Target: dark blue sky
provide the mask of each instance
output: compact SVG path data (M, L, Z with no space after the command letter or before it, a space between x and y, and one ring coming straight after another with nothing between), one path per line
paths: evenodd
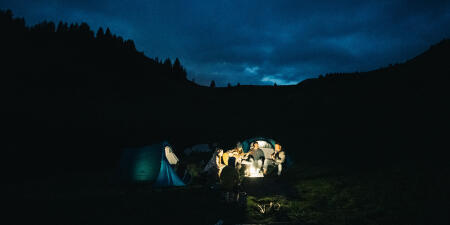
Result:
M188 69L188 77L202 84L208 84L213 78L219 86L224 86L229 82L234 85L238 82L242 84L293 84L308 78L331 72L343 72L366 71L393 63L402 62L426 50L430 45L450 36L450 1L346 1L254 0L126 0L0 0L0 8L13 10L16 16L24 17L28 24L34 24L43 20L75 22L85 21L94 29L100 27L110 27L112 32L135 41L137 48L149 57L172 58L179 57L182 63Z

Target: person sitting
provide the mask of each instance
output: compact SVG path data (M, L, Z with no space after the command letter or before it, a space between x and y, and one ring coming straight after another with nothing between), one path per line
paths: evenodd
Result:
M278 176L282 175L281 174L282 169L282 165L285 161L286 156L284 151L282 150L282 146L278 144L275 144L275 150L272 154L270 159L265 160L263 172L264 172L264 175L267 175L267 170L269 165L272 166L276 166L278 170L277 173Z
M259 148L259 146L258 142L254 142L253 144L252 142L252 147L249 153L247 153L247 156L245 161L242 161L242 164L247 164L245 165L251 166L256 169L256 173L258 174L263 166L263 165L265 158L264 152Z
M223 157L226 165L229 157L234 157L237 164L240 164L241 159L244 154L243 151L242 143L238 142L235 148L229 150L224 153Z
M243 147L241 143L239 142L237 142L236 147L225 152L223 155L224 162L228 165L228 158L233 157L235 158L235 160L236 166L235 164L236 169L240 172L242 168L242 160L245 154L244 152L243 154Z
M203 170L203 172L212 177L213 177L215 181L218 177L222 169L226 166L224 162L223 155L223 150L221 149L217 149L219 150L216 150L211 158L208 162Z
M225 197L226 202L230 202L237 201L239 196L238 195L237 188L240 180L239 178L239 174L236 168L235 167L235 158L231 156L228 160L228 165L223 168L221 173L220 176L220 183L224 191Z

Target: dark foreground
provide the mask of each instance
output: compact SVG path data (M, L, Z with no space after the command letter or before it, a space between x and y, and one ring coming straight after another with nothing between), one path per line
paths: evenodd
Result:
M117 186L110 183L110 173L62 174L57 176L25 181L23 188L24 205L15 204L23 215L16 218L18 225L21 220L51 224L131 224L216 224L220 219L226 224L256 223L265 224L275 223L298 224L448 224L450 219L447 213L449 208L449 179L450 171L448 166L434 165L410 162L404 162L376 169L370 168L356 171L337 167L332 168L304 163L297 163L280 178L266 178L255 181L243 180L243 188L248 194L246 205L226 204L221 201L220 193L200 184L194 184L180 188L154 189L149 186Z

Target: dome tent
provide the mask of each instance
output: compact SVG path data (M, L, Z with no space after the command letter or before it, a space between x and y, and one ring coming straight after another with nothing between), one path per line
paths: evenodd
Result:
M174 186L183 186L185 185L182 180L178 177L173 169L172 170L171 164L177 164L178 159L172 150L172 148L166 141L161 143L138 148L124 149L120 162L118 174L118 181L125 183L150 183L157 187Z
M275 139L261 137L257 137L253 138L250 138L245 140L241 142L243 150L246 153L250 151L251 145L253 143L258 141L259 147L264 153L265 160L266 159L270 159L270 158L273 152L274 154L275 149L275 145L280 143L274 140ZM287 155L286 154L286 159L283 165L283 171L287 168L291 167L294 163L294 161Z
M249 151L253 142L258 142L260 149L263 150L264 154L266 158L269 158L272 153L274 152L276 141L272 139L268 138L258 137L253 138L247 139L241 142L243 148L243 152L246 153Z

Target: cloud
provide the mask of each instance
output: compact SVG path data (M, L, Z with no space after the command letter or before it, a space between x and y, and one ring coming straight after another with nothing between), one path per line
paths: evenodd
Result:
M253 74L257 74L257 73L259 69L259 67L257 66L253 66L255 67L247 67L245 68L245 72L247 72Z
M77 22L86 21L95 29L107 26L115 33L135 41L138 49L150 57L171 58L179 57L187 68L190 78L194 78L197 82L208 85L211 80L215 80L217 85L224 86L228 83L255 84L267 84L275 82L279 84L290 84L325 73L339 72L366 71L390 64L406 60L427 49L430 45L450 36L450 30L444 28L450 27L450 1L408 1L404 0L382 1L311 1L281 0L277 1L255 0L248 1L230 0L205 1L199 0L184 1L180 0L167 1L159 0L131 0L127 1L111 0L90 1L86 0L20 0L10 1L0 0L0 8L11 8L18 16L24 16L27 21L33 23L45 20Z
M271 75L265 76L261 79L261 83L262 82L266 83L270 85L270 84L285 85L292 85L298 83L294 81L290 81L283 79L283 75L281 74L274 74L276 75Z

